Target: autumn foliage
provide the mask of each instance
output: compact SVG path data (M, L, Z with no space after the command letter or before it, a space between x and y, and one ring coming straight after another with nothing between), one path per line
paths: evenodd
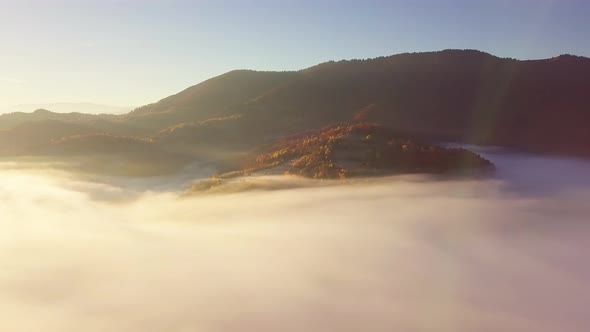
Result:
M360 123L331 126L282 139L268 152L260 155L256 159L259 168L269 168L287 165L286 173L300 175L313 178L344 178L354 176L382 175L400 173L441 173L482 168L492 166L490 162L471 152L464 149L445 148L398 136L390 130L384 127L362 122Z

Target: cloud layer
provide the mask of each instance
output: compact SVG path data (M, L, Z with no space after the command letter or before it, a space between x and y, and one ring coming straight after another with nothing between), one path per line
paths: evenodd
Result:
M129 187L83 181L63 174L4 169L0 174L0 305L2 331L142 331L586 331L590 325L586 314L590 290L587 284L590 272L586 262L590 190L573 186L555 191L523 190L536 181L511 182L507 179L462 181L434 181L418 177L397 177L354 184L178 199L175 192L130 191ZM500 172L516 170L513 157L501 163Z

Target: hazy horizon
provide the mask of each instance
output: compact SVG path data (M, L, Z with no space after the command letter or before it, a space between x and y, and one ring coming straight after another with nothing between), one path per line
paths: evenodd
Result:
M89 102L56 102L54 103L38 103L22 104L0 107L0 114L4 114L18 112L29 113L39 109L43 109L58 113L68 113L77 112L89 114L121 114L128 113L137 107L107 105Z

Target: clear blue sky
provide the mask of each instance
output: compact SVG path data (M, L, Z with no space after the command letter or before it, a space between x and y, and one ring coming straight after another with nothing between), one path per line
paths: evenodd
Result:
M306 0L211 1L89 0L66 1L60 0L0 0L0 107L19 103L84 102L137 106L155 101L208 78L233 69L282 70L299 69L329 60L373 57L398 53L456 48L479 49L496 55L523 59L546 58L565 53L590 56L590 0L442 0L336 1Z

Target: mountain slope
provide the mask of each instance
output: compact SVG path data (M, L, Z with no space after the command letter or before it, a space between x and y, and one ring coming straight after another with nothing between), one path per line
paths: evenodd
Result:
M587 145L590 131L590 101L587 93L590 88L590 59L568 56L536 61L520 61L499 58L477 51L444 51L440 52L401 55L362 61L345 61L320 65L302 72L305 78L281 87L258 101L258 106L270 116L277 113L284 117L305 118L315 121L315 125L346 119L369 107L368 119L406 132L439 138L487 144L511 145L519 147L566 153L589 152Z
M43 154L50 146L62 157L80 150L90 154L98 145L103 153L120 154L119 143L132 147L138 144L146 147L143 159L152 151L156 151L154 158L171 152L176 160L222 158L225 154L246 153L285 136L352 120L368 122L393 129L398 134L426 140L501 145L543 152L590 156L590 59L568 55L548 59L524 61L500 58L482 52L469 50L447 50L438 52L402 54L365 60L329 62L296 72L262 72L243 70L233 71L200 83L176 94L123 115L58 114L44 110L0 115L1 155ZM76 148L57 148L52 141L78 135L74 141L60 141Z
M238 111L243 111L243 105L256 98L298 77L297 73L291 72L261 72L246 70L235 70L190 87L179 93L163 99L155 103L138 108L124 117L128 122L151 128L161 129L178 123L185 122L203 121L208 119L224 117L234 114Z
M483 52L468 50L446 50L438 52L402 54L366 60L328 62L301 71L280 73L268 72L236 71L214 78L154 104L143 107L128 115L124 121L160 129L183 122L204 121L209 119L236 115L242 117L244 135L262 137L272 136L310 129L349 119L364 111L366 119L407 133L438 139L472 143L505 145L541 151L572 154L590 154L590 149L586 143L590 140L590 101L587 92L590 88L590 59L567 55L550 59L525 61L499 58Z
M96 133L96 130L86 125L59 121L55 120L43 120L39 121L33 121L19 124L9 129L0 129L0 155L4 156L27 155L32 155L42 153L49 143L56 139L66 136Z
M10 128L24 123L36 121L54 120L68 122L81 122L90 121L94 119L113 119L115 116L107 115L97 115L73 112L75 113L57 113L44 109L38 109L30 113L20 112L8 113L0 115L0 129Z

